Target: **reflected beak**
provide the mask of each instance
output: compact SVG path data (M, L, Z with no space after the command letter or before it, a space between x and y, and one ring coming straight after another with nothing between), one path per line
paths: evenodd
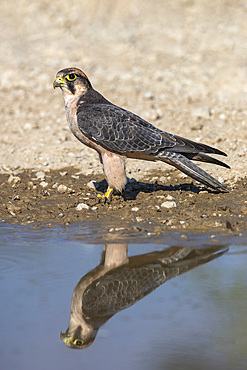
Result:
M66 343L64 344L72 342L72 338L71 335L64 333L60 332L60 339L64 341L62 342ZM56 87L55 85L54 89ZM55 84L55 81L54 82Z
M63 87L65 83L65 82L64 78L63 78L59 76L54 80L53 85L54 89L57 87Z

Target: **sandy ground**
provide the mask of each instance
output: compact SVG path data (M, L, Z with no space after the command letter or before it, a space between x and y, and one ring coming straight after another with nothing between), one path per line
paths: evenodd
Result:
M247 164L246 126L247 116L247 64L247 5L245 1L224 2L179 0L171 2L150 0L143 2L139 0L123 1L108 0L104 1L39 1L32 3L26 0L15 2L2 0L0 4L0 17L1 39L0 50L1 76L0 81L1 97L0 104L1 118L0 133L1 137L0 160L2 210L2 219L11 214L8 207L14 197L28 197L32 188L32 172L44 171L46 175L67 172L71 181L78 172L82 187L91 180L102 181L103 175L96 153L79 143L70 132L66 121L61 92L51 87L57 71L65 67L76 66L85 71L95 88L114 103L134 112L166 131L214 146L227 153L226 162L231 166L230 170L211 165L202 165L210 174L224 182L232 191L230 195L220 194L220 202L227 198L233 205L236 199L241 202L242 217L245 211ZM178 185L190 181L164 164L129 160L127 164L128 176L137 180L170 186L171 180L163 181L168 172ZM149 204L149 194L141 193L140 203ZM199 205L198 191L191 193ZM209 203L216 194L207 193ZM43 191L57 184L55 179ZM66 193L59 193L62 202ZM20 177L17 181L9 176ZM164 195L169 195L169 187ZM131 203L130 207L138 207Z

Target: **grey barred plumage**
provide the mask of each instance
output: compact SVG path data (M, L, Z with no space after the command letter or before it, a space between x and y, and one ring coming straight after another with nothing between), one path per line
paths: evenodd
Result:
M85 73L76 68L68 68L58 72L54 85L62 89L69 126L76 137L85 144L96 150L99 154L109 188L105 196L108 197L114 189L122 191L127 181L124 158L142 159L152 161L162 161L174 166L194 179L214 189L228 191L226 187L192 162L193 160L216 164L228 168L228 165L208 155L213 154L227 156L224 152L204 144L195 142L163 131L135 114L113 104L106 99L93 88Z

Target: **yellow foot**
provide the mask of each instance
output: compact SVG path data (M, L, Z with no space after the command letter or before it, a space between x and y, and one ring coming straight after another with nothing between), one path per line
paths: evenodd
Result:
M108 188L105 194L104 195L98 194L97 197L102 199L106 201L107 200L111 200L112 196L112 194L114 190L113 188L108 187Z

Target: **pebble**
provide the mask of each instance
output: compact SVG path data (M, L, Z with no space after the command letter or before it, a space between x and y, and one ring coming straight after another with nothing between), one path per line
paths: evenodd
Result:
M219 175L218 180L219 182L223 183L224 182L224 178L220 176Z
M172 201L176 199L173 197L174 196L169 195L168 196L167 194L166 199Z
M183 239L187 239L187 235L183 234L179 236L181 237L179 238Z
M99 208L97 206L93 206L91 209L91 210L95 211Z
M203 106L199 107L195 109L191 112L191 116L193 117L209 119L212 113L210 108L207 106Z
M8 165L3 165L2 164L1 169L6 172L11 172L12 171L12 167Z
M43 171L39 171L35 174L37 179L44 180L46 176L46 175Z
M68 189L67 186L60 184L57 188L58 192L61 193L65 193L67 190Z
M87 204L83 203L79 203L76 207L76 210L80 211L84 209L85 209L89 210L90 208Z
M226 115L223 113L222 112L219 116L220 121L221 120L225 120L226 119Z
M161 207L166 208L173 208L177 206L176 202L172 201L166 201L162 203L161 206Z
M95 182L97 181L94 180L92 180L87 183L87 187L94 189L95 189Z
M144 220L140 217L136 217L136 221L138 222L142 222Z
M131 211L136 212L140 209L137 207L133 207L131 210Z
M167 178L168 179L172 178L169 176L165 177L166 176L160 176L159 179L160 182L167 182Z
M17 213L21 213L21 208L12 204L8 204L7 207L8 212L12 214L14 217L16 214Z
M60 172L60 174L63 178L66 174L67 175L68 172L66 171L62 172Z
M165 220L162 222L168 226L172 226L174 224L174 220L172 219L168 220L169 221Z
M14 185L21 181L21 178L18 176L14 176L11 174L8 179L8 183L10 184L13 183Z
M14 196L11 200L12 201L16 200L20 200L20 196L18 195Z
M48 186L48 183L44 181L43 180L40 184L40 186L44 188Z
M150 91L147 91L143 93L143 98L149 100L153 100L155 98L154 94Z

